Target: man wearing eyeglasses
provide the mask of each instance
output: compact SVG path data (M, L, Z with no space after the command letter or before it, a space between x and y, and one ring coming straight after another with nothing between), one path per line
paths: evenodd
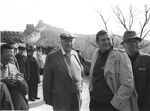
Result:
M126 51L130 59L132 64L132 68L135 81L135 87L138 94L138 104L140 111L149 111L150 109L150 55L142 52L139 49L139 44L142 39L139 37L137 35L135 31L125 31L123 36L123 40L121 44L122 44Z

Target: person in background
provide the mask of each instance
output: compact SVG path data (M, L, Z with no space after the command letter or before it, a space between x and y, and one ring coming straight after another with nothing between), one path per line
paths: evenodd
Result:
M27 57L24 55L26 48L25 44L20 44L19 48L18 46L19 53L14 56L16 57L20 70L20 72L24 74L24 79L25 77L26 83L29 79L29 74L30 76L29 70L29 66Z
M134 80L133 76L131 63L125 51L123 51L119 49L113 48L113 40L107 31L103 30L100 30L96 35L96 42L99 47L100 48L97 48L93 54L91 61L90 76L90 99L91 97L90 104L90 111L138 111L137 100L137 95L134 86Z
M40 75L44 74L43 73L44 64L44 60L42 59L44 59L42 53L42 48L41 47L37 47L36 58L38 65L38 66L40 70Z
M14 51L14 54L15 56L18 52L18 44L14 42L10 42L9 44L13 47Z
M76 50L76 52L77 52L82 65L83 65L84 70L84 74L85 76L89 76L89 73L91 62L83 57L82 52L80 50Z
M29 46L27 50L27 56L28 60L29 64L28 62L29 66L29 72L30 74L28 82L29 90L29 96L28 94L29 101L35 101L37 99L41 99L37 96L38 94L38 85L40 82L40 73L38 65L34 56L33 57L35 49L33 46Z
M140 111L150 111L150 55L142 52L139 49L139 44L142 39L139 37L135 31L129 30L131 31L125 31L123 37L123 41L121 43L123 46L130 59L132 64L132 68L135 81L135 87L138 94L138 104Z
M57 50L53 51L47 55L44 69L43 84L43 92L44 100L46 103L47 104L53 106L54 111L76 111L80 111L82 100L81 101L82 83L83 81L82 76L83 68L78 57L77 51L73 50L73 46L75 38L75 36L69 33L62 33L60 34L61 44L61 48Z
M1 66L2 64L1 71L1 81L5 83L7 86L11 95L12 101L13 101L14 109L15 110L28 110L29 108L27 103L25 99L25 96L28 92L28 86L25 80L24 79L24 75L21 73L20 72L16 65L14 61L14 49L11 44L5 44L1 46Z
M14 110L14 108L11 96L9 91L5 83L1 81L0 82L0 110Z

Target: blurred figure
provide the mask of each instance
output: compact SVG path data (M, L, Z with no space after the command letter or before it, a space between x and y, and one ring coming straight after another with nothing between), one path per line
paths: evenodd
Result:
M44 60L42 59L44 59L42 53L42 48L41 47L37 47L36 58L40 72L40 75L44 74L43 73L44 64Z
M5 83L1 82L0 83L0 110L14 110L13 102L9 91Z
M18 44L14 43L16 42L10 42L12 43L8 43L13 47L14 51L14 55L16 55L18 52Z
M1 62L2 66L1 71L1 81L5 83L7 86L10 92L12 99L15 111L16 110L28 110L28 106L27 102L25 98L25 96L28 92L28 87L26 82L25 82L23 74L21 73L20 72L15 63L16 61L14 63L14 50L12 46L10 45L12 44L5 44L1 46Z
M89 75L90 65L91 67L91 62L83 57L82 52L80 50L76 50L76 52L77 52L82 65L83 65L84 71L84 75L87 76Z
M138 104L140 111L150 111L150 55L142 52L139 49L139 44L142 39L139 37L137 35L135 31L125 31L123 36L123 40L121 44L123 45L130 59L132 64L132 68L134 76L135 82L135 87L138 94Z
M27 50L27 54L28 60L29 64L28 62L29 66L29 72L30 74L28 82L29 90L29 96L28 94L29 101L35 101L37 99L41 99L37 96L38 94L38 83L40 83L40 74L38 65L34 56L33 57L35 49L33 46L29 46Z
M29 65L27 57L24 55L26 48L25 44L20 44L19 48L18 46L19 53L15 55L16 58L19 65L20 71L20 72L24 74L24 77L27 82L29 79L29 74L30 76L29 71Z
M69 33L62 33L60 34L61 42L61 48L52 52L47 55L44 70L43 83L43 87L44 101L48 104L53 106L54 111L59 111L57 110L66 111L80 111L82 99L81 101L82 84L83 80L82 81L82 76L83 68L81 64L77 54L73 49L73 45L75 37Z
M134 81L133 76L131 63L125 51L113 48L113 41L111 37L107 31L103 30L102 30L97 33L96 38L96 42L99 47L100 48L96 49L95 53L93 53L90 72L90 80L91 78L90 89L91 93L90 94L91 99L90 102L90 111L138 111L137 100L137 95L135 90L134 89Z

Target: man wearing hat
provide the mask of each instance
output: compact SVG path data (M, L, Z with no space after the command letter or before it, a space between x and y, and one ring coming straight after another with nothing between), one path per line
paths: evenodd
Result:
M133 72L135 81L135 87L138 94L138 104L140 111L150 111L150 55L144 53L139 50L139 44L142 39L139 37L137 35L135 31L125 31L123 36L123 40L121 44L122 44L126 51L131 61L132 65Z
M46 61L44 69L43 86L44 101L48 104L53 106L54 111L56 110L71 111L79 111L80 109L81 101L80 94L82 90L82 76L83 68L81 64L77 54L73 49L73 45L75 38L75 36L69 33L62 33L60 34L61 44L61 48L48 54L46 58Z
M24 77L27 82L29 79L29 66L27 58L24 54L26 50L26 48L25 44L20 44L18 48L19 52L19 53L15 55L16 58L18 62L20 70L20 72L24 74Z

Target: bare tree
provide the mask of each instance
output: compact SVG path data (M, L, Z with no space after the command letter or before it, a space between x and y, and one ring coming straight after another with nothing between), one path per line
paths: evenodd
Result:
M105 20L103 15L97 10L96 10L101 18L104 25L106 31L107 30L108 32L108 28L107 23L109 19Z
M130 5L129 10L129 20L126 18L122 11L119 7L114 8L116 9L112 8L112 9L115 15L119 21L119 22L125 29L126 30L131 30L132 27L134 22L134 15L132 5ZM128 20L128 25L127 23Z
M146 31L144 35L143 35L145 27L149 24L150 20L150 6L149 8L146 4L144 7L145 8L144 12L145 10L145 20L142 26L141 25L140 38L144 39L148 34L150 31L150 29Z
M119 7L113 8L112 9L119 22L124 28L126 30L132 30L132 27L135 20L135 13L134 13L132 5L129 7L129 16L125 16L121 9ZM140 21L140 26L141 24L140 33L140 38L144 39L149 33L150 31L149 27L148 29L145 27L149 26L150 22L150 7L147 6L149 5L145 5L144 8L144 17L145 19L143 24L142 25Z

